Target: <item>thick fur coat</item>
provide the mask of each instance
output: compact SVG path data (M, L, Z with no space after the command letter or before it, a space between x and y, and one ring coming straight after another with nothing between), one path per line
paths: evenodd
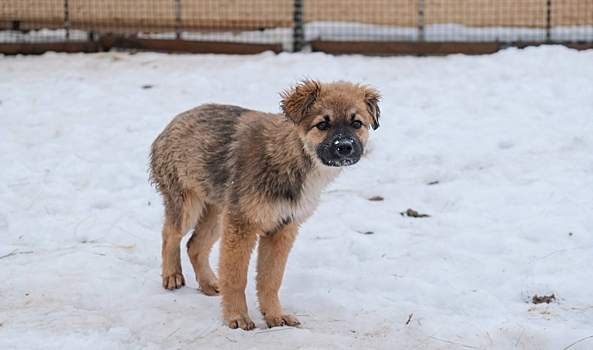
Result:
M282 114L270 114L227 105L207 104L178 115L155 140L151 149L150 172L151 180L163 197L165 209L165 221L163 229L162 264L163 287L171 290L185 285L180 262L180 240L191 228L195 229L186 247L201 290L208 295L222 294L223 317L231 328L254 329L254 324L249 317L244 292L247 281L247 266L258 236L259 245L256 282L261 311L269 327L284 325L296 326L300 323L295 317L284 314L278 296L287 258L300 225L311 216L317 207L322 189L339 174L342 167L356 163L363 154L371 127L377 129L380 112L378 105L379 93L371 87L345 82L324 84L307 80L282 94ZM222 233L219 267L220 280L213 272L208 261L211 248Z

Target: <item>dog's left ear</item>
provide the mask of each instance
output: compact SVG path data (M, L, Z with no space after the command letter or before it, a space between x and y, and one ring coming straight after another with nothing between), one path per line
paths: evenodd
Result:
M375 89L371 87L365 87L365 93L364 100L368 111L371 116L373 121L372 126L373 130L375 130L379 127L380 109L378 103L381 98L380 93Z
M309 109L319 95L321 89L321 85L319 82L311 80L304 80L295 87L282 93L281 108L285 115L296 124L300 123L306 115Z

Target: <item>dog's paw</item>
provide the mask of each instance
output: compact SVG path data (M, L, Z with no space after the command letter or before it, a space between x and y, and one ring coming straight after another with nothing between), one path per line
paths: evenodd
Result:
M255 326L254 322L247 316L239 316L237 317L227 321L228 324L231 329L235 329L240 328L244 330L252 330L256 327Z
M164 277L163 276L162 283L163 287L166 289L172 290L180 288L185 285L185 281L183 275L180 273L174 273L174 274Z
M212 283L199 283L199 288L201 292L208 296L215 296L219 295L219 291L218 282L214 282Z
M264 318L267 324L270 328L274 327L283 326L287 326L296 327L300 326L300 323L296 317L289 315L279 315L281 316L271 317L264 316Z

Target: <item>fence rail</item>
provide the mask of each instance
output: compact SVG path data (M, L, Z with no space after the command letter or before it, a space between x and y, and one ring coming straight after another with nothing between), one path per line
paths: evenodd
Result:
M581 48L593 47L593 0L365 0L93 0L0 0L0 53L37 53L49 49L67 51L86 51L105 50L114 47L168 51L250 53L262 50L285 51L299 51L304 48L339 53L357 52L377 54L384 53L416 53L421 54L459 52L473 53L488 52L509 45L521 46L534 44L561 43Z

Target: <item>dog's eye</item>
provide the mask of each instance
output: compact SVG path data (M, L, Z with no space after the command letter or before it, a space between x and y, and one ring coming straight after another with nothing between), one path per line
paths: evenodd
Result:
M362 126L363 125L362 122L358 121L355 121L351 123L352 127L356 129L360 129Z
M320 130L327 130L329 128L329 124L326 122L324 121L319 123L315 126Z

